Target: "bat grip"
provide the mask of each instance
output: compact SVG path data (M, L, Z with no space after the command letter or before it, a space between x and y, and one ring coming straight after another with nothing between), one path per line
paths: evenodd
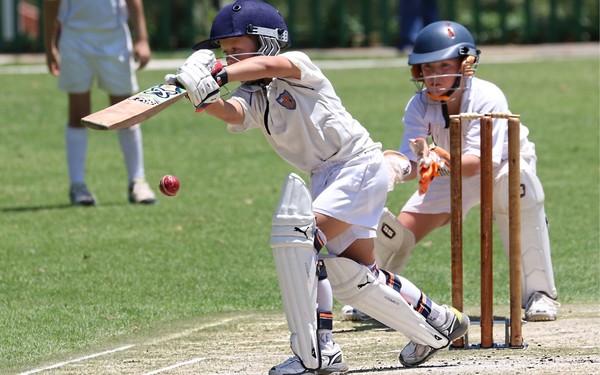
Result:
M211 73L219 86L221 87L228 83L228 77L227 72L224 68L223 65L220 60L217 60L215 66L215 67Z

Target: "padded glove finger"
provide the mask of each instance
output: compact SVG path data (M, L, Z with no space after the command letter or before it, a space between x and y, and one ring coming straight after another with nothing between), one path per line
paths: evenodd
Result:
M206 49L202 49L195 52L187 58L183 65L202 66L210 72L214 70L216 62L216 58L214 52L211 50Z

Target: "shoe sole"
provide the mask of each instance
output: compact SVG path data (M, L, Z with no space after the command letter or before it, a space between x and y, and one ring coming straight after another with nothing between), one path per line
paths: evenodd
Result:
M526 317L526 321L530 322L549 321L554 321L556 320L556 316L552 316L546 313L540 313L536 314L533 314L528 317Z
M470 324L470 319L467 314L461 313L462 320L459 328L452 333L448 337L449 341L447 345L441 348L436 349L430 347L430 351L428 355L424 357L421 361L412 363L406 363L401 355L399 355L399 360L402 365L409 368L416 367L427 361L433 357L438 351L447 347L455 340L465 335L468 331Z
M416 367L432 358L439 349L435 349L430 347L430 351L428 355L424 357L421 361L418 362L410 363L405 362L401 354L399 356L399 360L401 364L405 367L409 368L413 368Z
M129 203L134 204L153 204L157 202L156 198L152 198L136 201L131 195L129 198Z
M345 363L340 363L330 367L326 369L312 370L307 370L302 374L330 375L340 375L344 374L349 370L349 366ZM271 369L269 372L269 375L276 374L280 373Z
M342 374L346 373L349 369L349 368L348 364L344 362L344 363L335 364L335 366L332 366L326 369L317 370L316 373L318 375L335 375Z

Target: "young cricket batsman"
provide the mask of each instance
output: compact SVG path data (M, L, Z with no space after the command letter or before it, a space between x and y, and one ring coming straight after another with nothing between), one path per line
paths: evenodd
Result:
M345 110L331 83L305 53L280 51L291 44L287 26L277 10L263 1L239 0L220 9L213 23L210 38L197 44L196 50L174 74L166 76L167 83L179 82L185 87L195 108L224 121L231 132L238 133L253 129L260 131L276 153L310 178L310 191L299 176L290 173L284 184L281 199L273 217L271 243L286 316L291 334L290 339L293 356L270 369L270 375L343 373L348 370L339 345L333 340L332 297L362 309L384 324L405 334L412 341L400 352L400 361L407 366L415 366L430 358L436 351L467 332L470 318L455 309L437 304L407 279L378 268L375 261L374 240L377 225L384 208L387 192L388 172L379 143L374 142L365 128ZM226 101L220 97L219 86L234 81L243 82ZM228 65L214 76L215 56L211 49L221 48ZM327 255L318 260L321 249Z

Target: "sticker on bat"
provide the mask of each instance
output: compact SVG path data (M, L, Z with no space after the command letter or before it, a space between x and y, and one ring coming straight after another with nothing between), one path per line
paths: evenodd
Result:
M138 94L129 98L131 100L141 102L150 105L157 105L163 102L173 96L179 95L185 90L176 86L172 85L159 84L141 92Z

